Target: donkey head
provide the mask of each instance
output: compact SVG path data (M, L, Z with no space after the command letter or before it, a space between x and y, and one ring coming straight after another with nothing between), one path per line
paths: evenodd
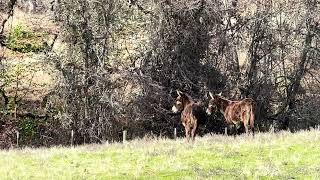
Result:
M177 97L173 106L172 107L172 112L176 113L179 112L183 111L184 107L191 101L190 97L185 93L181 92L182 91L177 90L178 97Z
M218 108L218 105L220 101L219 101L221 97L222 93L221 91L219 94L213 95L210 91L209 94L211 98L211 100L209 102L208 107L206 111L207 114L210 115L214 112L216 112Z

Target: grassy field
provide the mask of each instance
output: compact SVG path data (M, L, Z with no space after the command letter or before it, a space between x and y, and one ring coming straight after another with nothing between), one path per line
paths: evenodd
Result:
M89 145L72 148L62 147L58 147L46 149L29 149L2 151L0 153L0 179L320 179L320 132L315 130L295 133L283 132L274 134L270 133L265 133L257 134L254 138L243 135L235 138L220 135L197 138L195 143L186 144L184 139L173 140L165 139L144 139L131 141L125 144L119 144Z

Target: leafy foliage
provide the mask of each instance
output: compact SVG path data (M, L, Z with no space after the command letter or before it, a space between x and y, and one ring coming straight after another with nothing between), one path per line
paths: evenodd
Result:
M28 31L21 26L22 25L18 25L13 28L13 29L9 34L9 36L6 43L8 48L13 50L16 51L24 53L33 52L37 52L45 50L48 46L46 39L47 35L44 33L37 33Z

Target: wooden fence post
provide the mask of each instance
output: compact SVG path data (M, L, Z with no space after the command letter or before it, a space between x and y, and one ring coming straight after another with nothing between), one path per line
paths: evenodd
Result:
M178 138L177 137L177 130L178 129L174 128L174 139Z
M14 111L14 117L16 123L17 121L17 104L15 102Z
M227 127L225 127L225 131L224 132L226 136L227 134Z
M74 132L75 131L71 130L71 141L70 139L71 143L72 148L74 145Z
M16 144L18 148L19 146L19 131L16 131Z
M127 142L126 141L127 131L125 129L123 132L123 143Z

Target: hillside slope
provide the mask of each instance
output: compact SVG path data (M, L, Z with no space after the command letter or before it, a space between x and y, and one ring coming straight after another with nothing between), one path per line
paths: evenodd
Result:
M163 139L145 139L132 141L126 144L117 144L91 145L72 148L60 147L45 149L31 149L0 151L0 171L3 179L117 179L215 179L219 178L230 179L282 179L303 178L319 179L320 175L320 132L315 130L295 133L283 132L276 134L269 133L263 134L257 134L254 138L243 135L235 138L217 135L197 138L195 143L186 144L184 139L173 140Z

